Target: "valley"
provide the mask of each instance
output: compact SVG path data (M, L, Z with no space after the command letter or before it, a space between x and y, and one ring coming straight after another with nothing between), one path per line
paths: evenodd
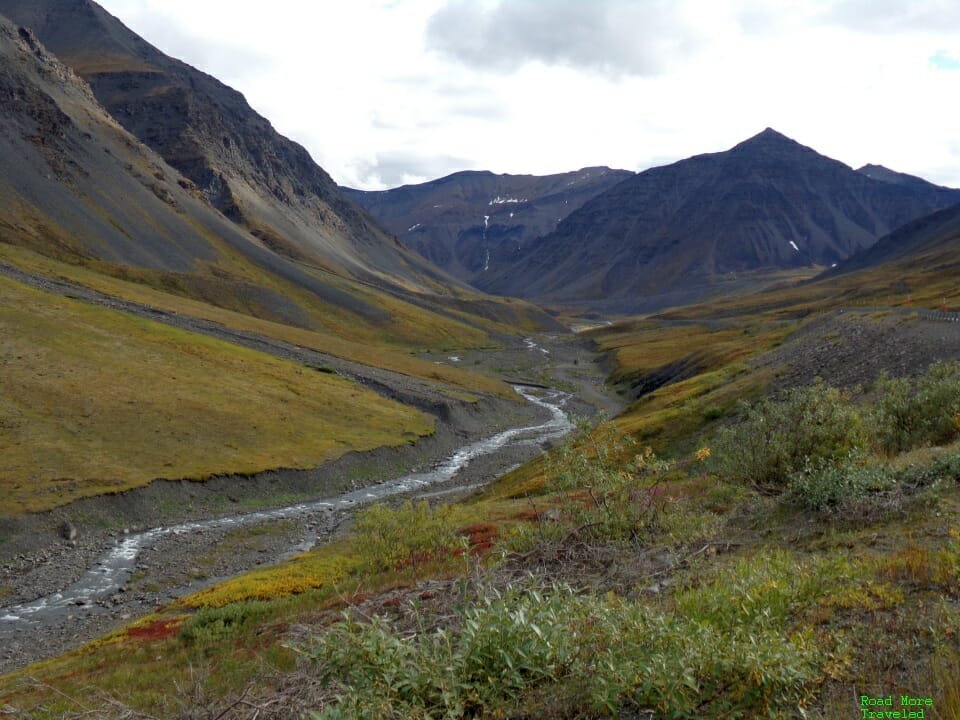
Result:
M69 282L44 278L9 266L0 266L0 274L43 291L87 302L265 353L305 368L325 368L379 394L442 419L425 438L398 447L356 451L308 470L281 469L208 478L201 482L156 480L142 487L74 501L62 494L54 510L0 520L0 583L4 621L0 628L5 648L0 666L5 672L69 649L205 586L305 550L343 525L357 507L394 496L431 497L468 492L534 455L569 428L566 416L587 417L619 408L619 401L603 391L603 379L589 347L569 334L529 338L512 349L460 351L460 356L424 356L424 362L478 369L536 384L556 375L567 392L547 394L544 401L517 386L526 397L456 398L430 382L364 365L255 333L232 330L220 324L123 300ZM109 546L143 542L143 557L123 551L111 562L102 560ZM68 542L61 536L64 523L77 529L79 540ZM187 523L170 531L142 533L163 523ZM95 584L83 590L85 572ZM232 551L224 552L224 542L232 542ZM96 585L116 576L98 590Z
M273 505L289 488L288 472L278 471L232 483L227 492L234 506L248 508L243 514L190 521L165 528L151 526L163 516L185 515L201 517L215 508L216 483L200 494L179 485L140 493L148 497L131 497L67 506L57 514L77 521L82 540L19 554L0 569L4 600L0 634L5 648L0 670L6 672L66 651L214 583L309 550L339 529L359 507L397 497L429 498L467 494L505 470L528 459L543 443L562 436L572 427L563 409L570 396L554 392L541 400L531 394L528 399L548 417L542 423L505 430L459 448L447 458L431 459L431 448L419 447L419 471L367 485L356 478L349 484L359 488L334 496L324 496L318 474L331 478L326 487L336 487L336 476L386 473L367 452L350 464L362 466L352 472L342 463L312 473L312 495L323 498L257 512L250 507ZM136 522L135 530L104 531L97 521L106 520L112 525ZM250 487L270 483L270 491L251 493ZM404 459L392 456L389 467L403 467ZM19 528L19 533L39 535L38 528ZM148 512L150 506L169 508L160 514Z
M569 23L587 40L616 18L618 3L575 3L523 38L534 3L440 3L430 18L394 15L388 35L342 30L339 13L407 13L410 3L299 4L296 18L325 17L307 36L283 23L281 3L258 16L254 35L203 48L209 57L235 54L238 73L278 37L292 58L306 41L310 76L257 61L256 76L272 85L300 76L289 99L322 103L277 123L314 137L310 150L280 133L260 111L263 94L245 95L148 41L93 0L0 0L0 716L45 720L369 720L583 718L833 720L858 714L865 700L919 701L935 720L960 718L960 191L874 162L850 166L753 119L732 123L718 104L700 123L713 139L676 151L679 126L656 127L658 72L672 85L671 63L611 64L545 41ZM504 92L533 99L559 64L566 107L531 131ZM422 67L378 62L358 94L346 79L397 36L420 47ZM546 174L485 170L467 157L505 158L547 142ZM435 92L465 143L461 158L443 151L446 129L415 100ZM785 112L771 117L854 158L853 146ZM933 127L907 124L900 158L919 158ZM626 103L642 95L646 108L604 116L601 84ZM195 32L250 21L249 10L236 5ZM494 44L492 18L511 21L495 42L545 45L528 56ZM941 51L911 66L945 74L954 61ZM373 127L399 144L385 149L355 143ZM574 154L596 140L615 141L604 160ZM550 132L583 111L578 131L558 142ZM318 59L344 37L351 43L334 64ZM349 188L316 158L362 182ZM477 44L443 43L467 29Z

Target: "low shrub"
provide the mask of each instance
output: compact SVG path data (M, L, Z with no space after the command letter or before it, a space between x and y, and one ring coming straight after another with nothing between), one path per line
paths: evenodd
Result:
M377 504L357 515L355 523L355 546L365 567L374 571L386 571L410 567L415 574L423 562L440 558L465 547L465 539L457 532L452 506L442 505L432 507L425 501L414 503L408 500L398 508Z
M869 416L874 428L878 449L888 454L895 454L926 445L943 444L960 435L960 364L940 362L931 366L927 373L915 381L904 378L890 378L884 375L876 384L877 398Z
M245 601L219 607L203 608L185 622L180 631L179 639L189 644L205 645L237 635L247 624L262 618L269 612L272 607L270 603L261 601Z
M854 504L864 500L873 494L893 489L897 484L897 474L885 464L867 462L861 452L851 452L841 460L820 458L813 462L808 462L802 470L792 473L789 480L789 487L792 497L806 508L813 510L823 510L847 504Z
M580 442L567 444L549 460L546 489L561 496L560 517L564 520L551 532L539 532L544 540L562 538L573 528L582 530L598 541L641 545L663 532L667 523L666 514L672 511L663 483L668 479L679 480L686 477L681 471L670 476L672 464L659 459L649 447L637 453L630 438L618 438L612 425L605 425L585 434Z
M864 449L869 442L859 412L850 404L848 396L818 379L813 386L789 390L782 400L765 399L755 404L740 403L738 407L740 419L735 425L720 429L712 446L716 467L725 477L748 484L766 494L779 494L788 488L791 476L812 464L821 465L843 459L851 452Z
M758 590L755 582L744 582L722 590L733 609L754 603L758 612L738 614L738 621L708 612L664 613L614 597L581 596L564 586L545 591L515 589L481 598L474 606L463 610L459 628L399 636L383 618L364 624L349 617L298 651L313 663L337 700L312 716L319 719L530 717L542 710L542 699L551 698L551 717L616 716L622 709L651 710L665 718L738 717L792 717L821 673L823 656L809 635L785 632L783 622L789 610L802 600L795 584L784 587L781 602L785 609L774 616L765 615L748 593Z

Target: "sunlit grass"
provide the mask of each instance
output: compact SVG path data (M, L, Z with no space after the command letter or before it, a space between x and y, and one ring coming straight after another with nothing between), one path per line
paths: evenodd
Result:
M0 325L4 330L0 395L0 435L4 451L0 464L0 507L8 514L46 509L89 495L117 492L161 478L203 478L220 473L249 473L277 467L309 468L350 451L409 443L432 431L432 421L420 412L399 405L336 375L318 372L247 349L107 309L33 290L9 280L0 279Z
M409 349L383 338L373 329L356 319L339 321L333 308L322 314L327 327L319 324L314 329L304 329L176 294L176 287L170 291L106 275L81 266L62 263L17 247L0 243L0 260L46 276L62 278L104 293L160 309L219 323L228 328L253 332L349 360L472 391L515 397L512 390L499 381L488 376L447 365L439 365L413 357L408 350L416 348L490 346L488 335L472 329L465 335L453 332L451 328L463 325L446 326L426 311L416 316L416 325L426 331ZM125 273L136 279L147 273L126 269Z

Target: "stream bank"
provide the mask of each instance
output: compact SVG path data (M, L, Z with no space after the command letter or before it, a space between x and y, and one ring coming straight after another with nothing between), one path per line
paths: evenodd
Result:
M202 481L160 480L129 492L80 500L48 512L0 520L0 674L72 649L186 594L327 540L349 516L351 507L377 498L376 489L391 479L428 470L479 440L490 440L509 428L530 427L556 416L544 404L483 395L473 403L452 397L430 382L377 368L369 367L265 337L111 298L71 284L44 280L41 289L86 300L249 347L301 364L322 364L386 396L434 415L436 432L412 445L349 454L311 470L280 469L249 475L223 475ZM458 356L426 357L438 363L478 366L499 377L527 378L546 386L562 385L565 411L569 416L590 416L617 408L617 399L604 392L602 371L594 364L590 346L573 336L551 335L492 351L470 351ZM396 492L444 498L484 484L548 448L558 434L551 431L538 438L522 438L476 455L440 487L414 487ZM161 532L140 547L122 581L102 593L55 598L86 575L110 573L106 552L133 541L148 529L179 526L179 531ZM284 508L336 497L354 493L352 505L322 504L292 516L270 515L237 525L218 521L270 508ZM47 597L57 609L42 621L25 622L26 608Z
M73 543L62 538L36 552L17 555L0 570L6 592L0 612L0 672L9 672L46 657L52 657L102 635L173 600L222 580L327 541L357 506L396 496L452 496L470 491L537 454L572 427L562 407L578 405L567 393L545 390L540 398L518 387L531 402L526 411L535 410L540 420L532 425L528 423L459 446L440 461L420 465L418 471L335 494L320 493L321 499L273 510L222 516L144 532L137 526L83 532ZM86 511L115 524L144 518L163 508L158 500L189 495L193 515L209 509L204 500L223 504L218 485L228 480L220 477L213 484L159 483L123 495L131 496L88 500ZM371 459L366 453L322 467L329 488L341 486L348 467L370 473ZM266 496L277 500L283 470L249 479L247 490L270 488ZM240 506L242 494L235 483L229 502ZM380 471L397 460L396 456L379 457ZM317 476L308 479L312 497L317 499ZM76 506L57 511L79 517ZM52 512L44 524L56 525ZM127 558L123 548L136 548Z

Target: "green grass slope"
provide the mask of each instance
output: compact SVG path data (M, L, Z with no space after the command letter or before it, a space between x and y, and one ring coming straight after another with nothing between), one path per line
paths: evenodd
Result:
M5 515L45 509L85 496L121 491L162 477L199 479L222 472L249 473L278 467L309 468L349 451L411 442L432 431L433 420L339 377L322 373L246 349L103 308L34 290L0 277L0 331L3 335L0 395L0 445L3 449L0 476L0 506Z

